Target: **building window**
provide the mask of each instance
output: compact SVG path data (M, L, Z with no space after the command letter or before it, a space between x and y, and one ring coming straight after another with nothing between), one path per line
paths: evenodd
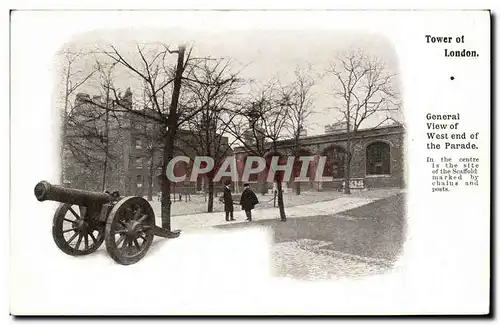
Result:
M333 163L331 166L331 176L333 176L334 178L338 178L342 177L340 175L340 169L338 163Z
M137 121L134 124L134 129L136 130L143 131L144 127L143 124L142 124Z
M135 142L135 148L138 149L142 149L142 140L140 139L136 139Z
M339 178L344 178L345 174L345 154L346 156L345 150L341 147L337 146L333 146L326 149L323 154L326 156L326 160L324 170L324 176L328 177Z
M142 188L143 184L141 183L143 183L143 179L142 175L137 175L136 180L136 184L137 188Z
M385 142L378 141L370 144L366 148L366 175L390 175L390 145Z
M138 169L142 169L143 167L143 162L142 158L136 158L136 168Z

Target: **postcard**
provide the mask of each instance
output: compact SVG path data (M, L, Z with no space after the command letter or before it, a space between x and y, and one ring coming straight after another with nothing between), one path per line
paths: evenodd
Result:
M489 315L490 279L491 13L487 10L340 11L334 10L286 11L203 10L111 11L19 11L11 12L11 109L10 313L19 315Z

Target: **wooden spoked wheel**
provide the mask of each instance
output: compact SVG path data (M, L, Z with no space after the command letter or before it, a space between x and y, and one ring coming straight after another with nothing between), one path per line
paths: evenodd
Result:
M97 216L91 214L87 207L62 203L55 212L52 229L53 239L60 250L69 255L78 256L89 254L98 249L104 240L104 223L99 223Z
M134 264L144 257L151 245L154 237L153 228L155 224L154 213L149 203L144 199L140 197L126 197L119 201L112 209L108 217L106 225L106 235L105 239L107 252L117 263L125 265Z

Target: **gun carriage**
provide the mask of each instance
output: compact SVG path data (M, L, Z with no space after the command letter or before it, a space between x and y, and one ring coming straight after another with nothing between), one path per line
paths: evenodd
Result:
M179 236L180 231L169 231L155 225L155 216L152 208L148 201L141 197L120 197L117 191L112 194L73 189L51 184L45 180L35 186L34 193L38 201L43 201L47 200L61 202L54 215L52 230L53 239L60 250L69 255L75 256L86 255L96 251L104 241L108 253L118 264L127 265L135 263L144 257L151 245L155 235L166 238L174 238Z

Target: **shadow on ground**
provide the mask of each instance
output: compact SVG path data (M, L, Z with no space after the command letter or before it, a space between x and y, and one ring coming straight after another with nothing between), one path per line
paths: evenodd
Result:
M304 217L290 218L285 222L278 220L257 220L250 223L241 223L220 225L213 228L226 230L259 226L270 227L274 232L274 243L293 241L304 238L308 239L332 242L323 248L351 254L374 258L381 258L394 261L401 252L405 237L405 195L401 193L357 208L345 211L339 214Z

